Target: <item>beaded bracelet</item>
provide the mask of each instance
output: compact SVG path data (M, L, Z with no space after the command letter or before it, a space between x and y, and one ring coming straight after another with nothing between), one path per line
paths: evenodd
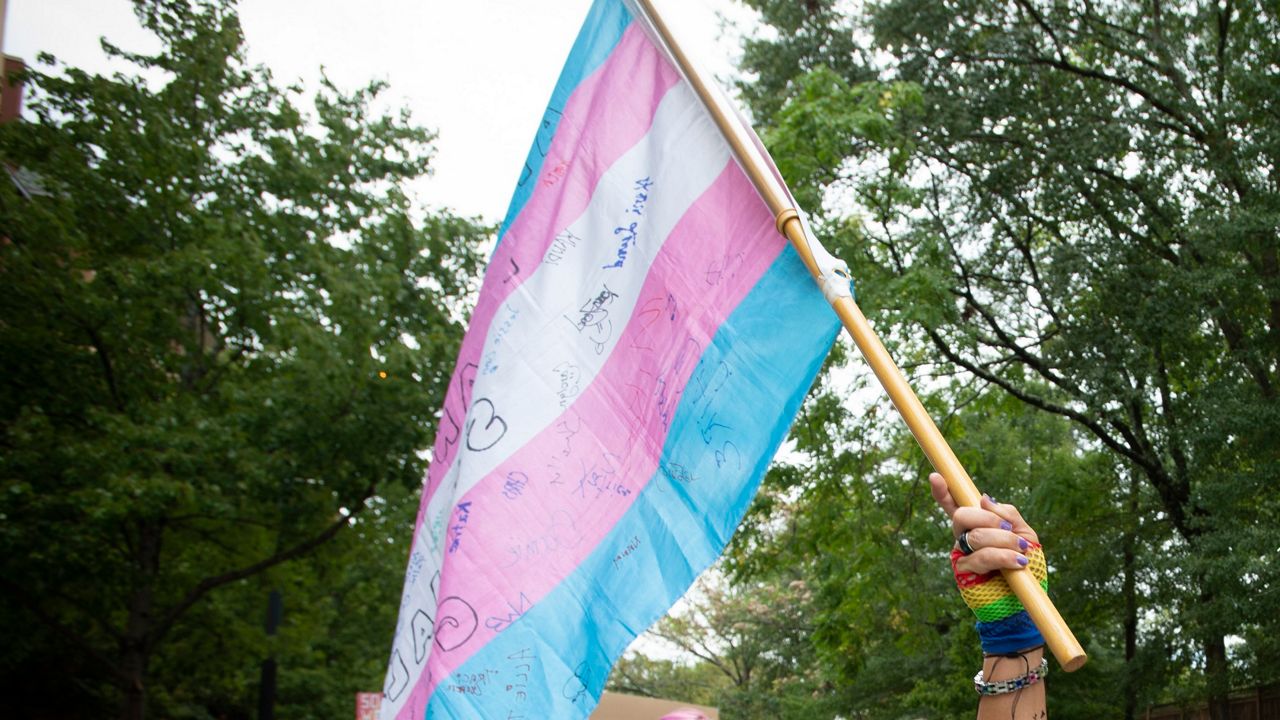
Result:
M988 683L984 682L983 671L979 671L974 678L974 686L977 693L984 696L1005 694L1019 690L1034 684L1044 679L1048 673L1048 658L1044 657L1037 669L1029 671L1026 675L1016 678Z

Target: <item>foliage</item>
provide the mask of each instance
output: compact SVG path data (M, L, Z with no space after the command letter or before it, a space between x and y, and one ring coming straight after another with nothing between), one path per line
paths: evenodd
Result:
M951 534L923 479L927 468L913 440L887 408L875 404L855 417L833 393L825 392L803 412L793 432L800 455L770 472L758 503L731 549L730 564L740 577L754 577L776 566L797 570L814 585L814 647L842 715L861 718L972 717L975 700L963 681L981 660L971 614L957 598L947 565ZM1122 609L1122 558L1113 551L1126 537L1114 504L1099 500L1114 471L1107 457L1096 453L1081 456L1068 422L1035 413L988 390L956 385L924 398L956 451L984 489L1035 517L1051 563L1053 596L1068 618L1089 617L1103 627L1115 626ZM1055 679L1054 714L1069 717L1096 717L1095 710L1119 703L1119 686L1097 681L1115 670L1115 657L1104 650L1115 641L1111 636L1081 634L1094 656L1082 674ZM1085 562L1060 563L1060 557L1085 558Z
M667 660L654 660L635 652L618 664L610 680L610 689L716 706L726 718L808 718L833 714L829 685L825 683L810 640L813 596L805 581L782 572L764 581L730 584L715 571L705 574L677 609L649 630L649 638L661 640L695 662L691 665Z
M1280 472L1280 450L1270 439L1280 425L1276 386L1280 378L1280 192L1273 169L1280 154L1272 67L1280 56L1275 6L1264 3L1112 3L889 0L848 12L835 2L790 3L752 0L779 39L752 42L745 60L753 81L745 93L774 147L812 147L817 162L796 177L820 198L831 243L849 260L898 357L911 366L963 373L955 386L940 388L938 410L963 400L976 381L1071 427L1043 496L1031 495L1034 522L1048 531L1057 512L1098 523L1099 546L1118 551L1131 580L1114 586L1115 561L1082 541L1059 574L1080 586L1085 638L1095 638L1094 663L1122 662L1125 692L1108 706L1131 716L1136 703L1188 692L1211 697L1219 714L1231 675L1264 681L1278 677L1272 638L1280 633L1274 534L1280 509L1268 488ZM812 514L815 539L876 518L872 507L841 486L863 482L893 498L875 462L837 465L825 473L816 465L774 477L795 484L797 523ZM916 90L876 138L848 122L849 94L890 81ZM843 593L861 594L858 570L888 540L882 537L817 570L819 577L849 573ZM1072 679L1056 681L1053 702L1085 692ZM992 420L1025 424L1024 413L997 403ZM999 473L977 470L991 483L1019 476L1017 465L999 465ZM1039 442L1041 437L995 434L990 442ZM859 50L828 40L842 36L866 41ZM1230 657L1228 636L1245 641ZM1107 647L1131 645L1119 659ZM818 632L820 646L840 647Z
M401 548L361 549L353 538L382 531L399 537L425 466L423 455L461 334L460 300L471 287L478 245L489 231L464 218L418 212L400 184L427 172L432 135L402 115L375 114L378 84L346 95L326 82L309 111L299 107L300 91L275 87L264 69L247 67L236 13L227 2L160 0L136 4L138 18L163 44L156 55L137 55L103 43L110 54L134 63L140 74L102 77L64 66L60 74L32 73L34 120L0 128L0 150L6 164L38 179L38 192L24 197L11 182L0 183L0 377L0 594L0 632L12 639L0 656L9 697L40 699L42 715L100 715L115 702L126 717L141 717L149 700L164 717L244 716L252 705L257 665L267 651L320 663L370 662L369 649L340 630L375 587L382 607L394 607L396 591L361 564L403 562ZM338 633L328 642L284 634L270 644L258 623L270 587L284 587L290 621ZM281 683L284 695L345 693L351 681L317 682L294 675ZM374 688L381 669L352 665L346 670Z
M622 657L613 668L606 687L607 691L658 698L678 700L687 703L709 706L716 706L721 694L730 684L730 679L710 662L698 660L691 662L677 659L653 658L640 651L632 651Z

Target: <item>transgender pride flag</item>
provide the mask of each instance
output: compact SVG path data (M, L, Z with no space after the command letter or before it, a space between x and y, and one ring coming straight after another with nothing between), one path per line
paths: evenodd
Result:
M634 638L665 613L721 551L735 529L835 337L837 320L693 91L651 37L639 13L624 0L596 0L563 70L522 173L456 365L419 511L384 691L382 718L533 719L584 718L596 703L612 665Z

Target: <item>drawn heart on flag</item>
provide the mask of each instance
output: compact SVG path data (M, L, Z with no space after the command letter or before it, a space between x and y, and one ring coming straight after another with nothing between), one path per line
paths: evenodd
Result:
M455 596L449 596L441 602L437 611L439 618L435 628L435 640L438 647L443 651L447 652L455 649L466 643L476 631L478 624L478 615L469 603Z
M506 433L508 428L507 423L496 413L493 403L485 397L476 400L472 407L466 427L466 441L468 449L477 452L488 450L498 443Z

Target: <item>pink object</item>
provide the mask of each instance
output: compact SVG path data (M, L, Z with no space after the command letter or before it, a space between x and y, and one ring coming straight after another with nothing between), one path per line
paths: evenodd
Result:
M375 693L365 693L361 692L356 694L356 720L377 720L379 715L383 696L381 692Z
M660 720L709 720L707 716L698 710L689 708L685 708L671 712L663 716Z

